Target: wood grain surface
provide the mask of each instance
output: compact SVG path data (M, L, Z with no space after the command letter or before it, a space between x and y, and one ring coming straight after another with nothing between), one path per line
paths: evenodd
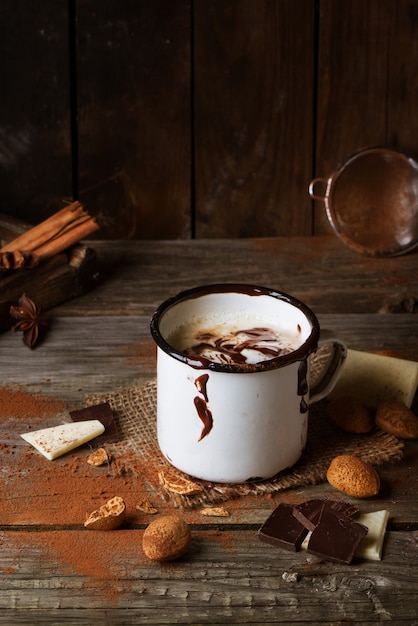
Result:
M151 563L134 546L140 544L141 530L132 530L132 552L128 555L117 555L106 539L112 571L111 577L94 580L85 575L74 576L68 568L52 560L34 576L33 563L43 557L42 537L37 545L29 534L19 532L17 549L13 533L0 533L0 542L8 539L3 550L4 563L13 568L18 558L21 584L12 583L15 577L1 583L1 623L34 624L40 615L43 624L83 624L109 623L121 626L132 624L245 624L300 623L304 624L360 622L375 624L385 621L413 624L417 617L415 592L418 577L413 533L388 533L384 561L378 563L366 562L348 567L306 561L306 555L281 552L279 559L272 548L259 542L252 530L235 532L229 545L223 542L217 530L194 530L194 541L188 560L165 566ZM74 544L82 531L63 531ZM102 597L112 599L103 607ZM292 583L287 577L292 574L297 577Z
M190 0L176 2L161 0L152 3L134 0L121 3L112 0L108 2L76 2L78 129L78 158L80 199L97 214L103 226L101 237L118 238L170 238L191 236L191 74L190 45L191 33Z
M363 147L379 145L396 147L415 157L418 155L418 146L414 145L413 137L416 133L416 118L411 113L417 93L414 84L416 73L413 59L417 52L416 39L418 24L418 4L413 0L394 2L387 0L342 0L323 0L321 4L319 23L318 101L316 135L316 176L327 177L353 152ZM315 220L315 230L316 234L331 232L321 203L316 203Z
M0 211L35 223L62 207L63 200L79 197L102 221L101 239L140 239L299 236L331 233L322 202L311 202L307 188L313 177L328 177L349 154L365 145L388 145L418 157L416 110L418 94L417 61L418 0L242 0L193 2L189 0L123 0L82 1L46 0L39 9L5 0L0 10L0 39L3 58L0 79L4 87L0 107Z
M388 621L413 625L417 621L418 443L407 441L402 460L379 467L382 488L376 497L362 501L351 499L363 511L388 510L390 514L382 561L355 560L351 565L331 564L304 553L290 553L261 543L256 531L279 502L295 503L334 491L327 483L288 490L276 495L237 498L222 504L230 516L221 518L202 517L199 509L180 509L154 491L139 472L128 474L103 467L91 473L86 462L89 445L52 462L29 450L18 434L28 428L28 415L6 416L0 406L1 501L0 538L0 624L185 624L340 623L347 620L372 624ZM60 405L56 413L33 413L34 424L51 425L73 408L83 407L86 396L144 383L155 378L156 353L149 331L150 316L163 299L185 288L217 280L265 284L298 295L317 312L322 326L334 329L354 349L369 351L387 349L416 361L418 353L416 312L417 284L417 255L412 254L394 259L372 259L354 254L332 236L267 239L178 241L95 242L100 271L96 286L86 294L45 312L50 325L43 343L31 351L23 345L21 336L9 331L1 334L0 367L3 391L17 389L49 406ZM193 540L189 553L178 561L161 565L147 560L142 551L140 538L151 517L134 510L137 502L147 496L161 513L181 514L191 526ZM109 533L83 529L86 513L117 493L125 499L130 514L123 528Z
M313 146L312 125L314 103L313 86L314 4L302 2L224 2L218 1L195 4L195 171L196 233L198 237L222 237L229 232L231 237L289 235L306 235L312 233L311 204L306 192L306 181L310 178Z

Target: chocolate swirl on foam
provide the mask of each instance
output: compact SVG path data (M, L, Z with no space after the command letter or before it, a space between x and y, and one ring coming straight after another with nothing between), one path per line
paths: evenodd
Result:
M221 337L208 331L203 331L196 336L197 343L190 347L183 350L184 355L190 357L202 357L214 362L239 365L249 363L248 352L256 356L257 362L287 354L295 349L290 343L285 343L273 329L265 327L256 327L249 329L244 329L230 332L227 336Z
M319 336L319 324L315 315L309 307L293 296L266 287L242 284L225 284L207 285L186 290L168 299L159 306L152 317L150 325L151 334L158 347L168 355L186 364L195 369L207 369L220 372L247 373L257 371L267 371L285 366L290 363L303 361L316 349ZM253 297L268 296L280 300L293 306L305 315L311 325L311 332L299 348L281 355L266 359L254 364L246 363L237 364L233 363L216 363L202 356L186 356L182 351L175 348L168 342L166 337L161 333L160 324L165 315L169 314L171 309L182 302L216 294L230 294L228 293L245 294Z

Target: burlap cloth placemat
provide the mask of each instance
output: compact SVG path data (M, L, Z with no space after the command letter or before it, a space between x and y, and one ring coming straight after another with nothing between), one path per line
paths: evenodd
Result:
M191 478L172 468L160 451L157 441L156 428L156 380L141 386L134 386L107 393L87 397L86 401L88 405L108 401L114 412L118 434L118 441L107 446L115 457L119 466L140 476L157 493L166 499L172 499L175 505L187 507L218 503L232 498L252 495L273 493L292 488L301 487L326 481L326 471L333 457L340 454L355 454L376 466L388 461L400 460L403 452L403 443L393 436L376 429L372 433L365 435L354 435L346 433L333 424L326 414L324 401L313 404L310 409L308 438L307 447L299 462L290 469L280 473L272 479L253 483L235 484L208 483L191 479L201 487L201 491L193 495L182 495L174 493L160 483L161 472L187 479Z

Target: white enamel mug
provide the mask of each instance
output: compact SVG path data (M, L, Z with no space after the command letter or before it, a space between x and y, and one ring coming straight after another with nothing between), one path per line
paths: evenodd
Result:
M309 404L326 396L333 388L342 370L346 357L346 345L325 330L321 339L319 323L313 312L296 298L269 288L238 284L205 285L182 292L161 304L151 319L151 334L157 346L157 428L159 448L173 466L193 477L212 482L232 483L268 479L297 462L306 447ZM330 345L331 355L314 389L309 390L310 356L322 342Z

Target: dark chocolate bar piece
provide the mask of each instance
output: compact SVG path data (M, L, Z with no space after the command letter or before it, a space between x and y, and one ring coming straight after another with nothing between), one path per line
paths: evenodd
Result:
M116 441L118 436L114 415L109 403L105 402L96 405L88 406L84 408L70 411L69 414L73 422L77 422L91 420L98 420L105 426L105 432L94 440L95 444L112 441Z
M352 561L356 550L364 536L367 534L368 530L365 526L344 515L343 516L326 505L323 508L317 525L313 531L309 540L307 551L311 553L331 561L348 564Z
M320 497L312 499L295 506L293 513L297 520L301 522L309 531L313 531L318 523L323 507L326 506L332 510L340 514L350 518L355 516L359 513L359 509L354 505L340 498L337 498L325 496L320 496Z
M276 508L260 528L258 534L261 541L295 552L300 549L301 544L307 533L307 529L293 516L293 506L281 503Z
M355 505L343 499L337 494L326 494L328 495L319 496L318 500L319 499L327 502L331 509L332 509L336 512L351 518L355 518L360 512L359 508Z
M325 501L318 499L312 499L293 507L293 515L307 530L312 531L315 529L319 521L322 510L325 505Z

